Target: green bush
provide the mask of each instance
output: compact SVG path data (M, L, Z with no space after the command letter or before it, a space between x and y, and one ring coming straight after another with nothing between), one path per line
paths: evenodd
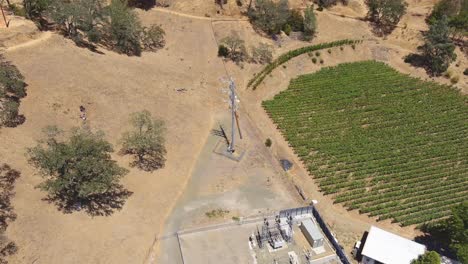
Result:
M23 5L25 12L25 14L28 19L32 19L36 20L42 17L44 12L46 11L50 4L51 0L23 0Z
M0 126L3 125L9 127L14 127L18 125L22 122L21 117L19 114L19 103L15 101L11 101L7 100L7 101L2 102L2 111L0 111Z
M324 60L322 59L320 59L320 64L323 64L324 62Z
M16 4L13 3L9 5L10 10L15 14L13 15L19 16L26 17L26 11L23 7L19 6Z
M315 58L312 58L312 61L315 65L317 62L317 58L313 57Z
M285 24L283 28L283 31L288 37L292 31L292 29L290 25L289 24Z
M292 30L293 31L300 32L304 31L304 18L301 13L301 11L297 9L293 9L290 13L287 24L289 24Z
M26 83L24 82L24 78L17 68L9 62L3 61L3 57L0 56L0 98L11 97L18 99L23 98L26 94Z
M3 60L3 57L0 56L0 127L3 126L13 127L18 125L24 122L24 116L19 115L19 111L20 99L26 96L26 84L22 75L16 67L10 63Z
M316 51L315 54L318 58L321 54L319 51Z
M330 55L332 52L329 48L327 51Z
M312 39L315 35L317 26L315 14L313 10L313 6L308 6L304 11L304 32L303 36L304 40L308 41Z
M466 68L463 73L464 75L468 75L468 68Z

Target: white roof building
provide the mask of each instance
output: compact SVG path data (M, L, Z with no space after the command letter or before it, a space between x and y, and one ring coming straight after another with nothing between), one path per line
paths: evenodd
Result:
M389 264L410 264L412 260L417 259L419 255L424 254L427 248L423 245L373 226L371 226L366 240L361 253L362 257L362 263L369 264L376 264L380 263Z

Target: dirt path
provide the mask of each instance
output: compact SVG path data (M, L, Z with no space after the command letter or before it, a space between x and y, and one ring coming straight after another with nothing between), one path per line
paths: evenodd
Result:
M3 51L7 52L11 52L20 49L34 46L39 44L45 41L50 39L53 35L54 33L50 31L44 31L46 32L41 32L39 37L36 38L29 41L12 46L8 47Z
M158 7L154 7L153 10L158 12L175 15L187 18L203 20L214 21L231 21L235 22L240 21L249 21L248 18L242 18L222 17L218 17L220 16L214 17L201 16L193 15L189 14L164 8Z

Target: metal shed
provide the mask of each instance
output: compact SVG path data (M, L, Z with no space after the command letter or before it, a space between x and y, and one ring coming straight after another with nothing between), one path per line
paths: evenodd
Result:
M312 248L316 248L324 245L324 238L318 227L315 225L311 219L306 219L301 222L301 224L300 228L302 232L312 247Z

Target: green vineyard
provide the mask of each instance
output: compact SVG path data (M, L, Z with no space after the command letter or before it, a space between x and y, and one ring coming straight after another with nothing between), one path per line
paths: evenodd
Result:
M288 89L275 96L273 100L263 101L263 106L290 145L303 162L324 193L333 195L336 203L343 203L345 207L376 217L380 220L390 219L404 226L423 223L446 217L452 207L468 198L468 100L452 87L424 81L402 74L380 62L367 61L355 63L343 64L336 67L325 68L314 74L304 75L292 80Z

